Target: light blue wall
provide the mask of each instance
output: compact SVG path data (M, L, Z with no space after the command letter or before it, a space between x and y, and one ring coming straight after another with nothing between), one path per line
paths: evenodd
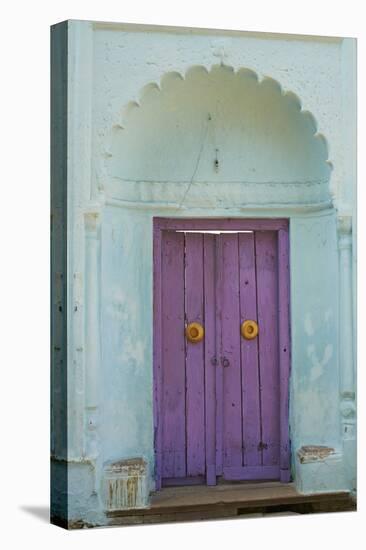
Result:
M101 426L100 433L104 460L114 460L144 456L153 468L152 374L152 233L150 216L144 213L118 208L107 207L103 214L101 258L102 262L101 274L102 292L101 320L102 332L102 352L101 389L103 393L102 404Z
M291 301L291 357L292 355L290 414L292 442L293 451L304 445L327 445L339 448L340 441L339 392L339 348L338 317L339 313L338 294L338 253L335 212L331 212L327 215L291 218L290 229Z
M152 217L290 217L292 364L290 402L290 422L295 480L299 489L306 491L352 489L354 485L355 439L342 448L339 387L345 366L339 363L339 278L336 217L354 215L355 45L351 39L273 35L222 31L150 28L113 24L70 21L60 52L67 53L67 87L55 86L54 97L61 97L57 116L67 130L67 207L67 222L57 230L67 239L67 301L68 451L70 488L69 517L103 523L105 504L101 495L105 462L143 456L148 461L150 485L153 489L152 292ZM306 444L334 446L335 460L323 466L295 465L296 450ZM54 438L55 461L63 443L59 429ZM90 336L100 340L100 346L87 346ZM54 376L54 395L61 390ZM95 273L87 273L88 265L95 266ZM344 480L342 472L347 467L349 472ZM94 288L101 290L93 300ZM61 146L58 156L66 157ZM57 183L61 189L66 177Z
M150 462L150 487L153 487L152 334L152 216L265 217L281 216L290 218L290 240L292 361L290 403L290 423L294 477L296 452L302 445L324 445L340 449L338 326L338 255L335 210L330 206L329 179L330 172L325 142L316 132L316 124L311 114L302 112L299 101L292 94L283 94L275 81L268 79L259 84L253 72L243 70L236 73L226 67L214 66L210 72L200 66L191 69L184 80L174 72L163 77L161 90L151 85L143 91L141 105L130 104L109 136L109 153L106 163L105 187L109 197L102 216L102 318L103 408L101 428L103 455L106 460L143 456ZM311 205L318 205L318 213L304 213ZM219 168L215 167L215 158L219 158Z
M106 207L103 216L102 247L102 369L103 407L101 426L102 447L105 461L141 456L149 461L151 475L154 467L153 444L152 365L152 213ZM326 214L290 217L291 334L290 432L294 459L296 450L303 445L327 445L338 449L341 443L339 409L338 318L338 258L335 211Z

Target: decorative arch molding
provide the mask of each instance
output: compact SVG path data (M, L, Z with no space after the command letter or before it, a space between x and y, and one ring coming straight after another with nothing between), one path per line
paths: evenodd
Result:
M107 140L103 182L107 201L137 207L179 209L275 208L323 209L333 205L329 185L332 165L328 157L328 145L325 137L317 131L317 122L311 113L303 109L299 97L291 91L284 91L277 80L265 76L261 81L255 72L246 68L235 70L230 66L219 64L207 69L203 66L192 66L185 73L169 72L163 75L159 83L148 83L140 92L139 101L130 101L120 112Z

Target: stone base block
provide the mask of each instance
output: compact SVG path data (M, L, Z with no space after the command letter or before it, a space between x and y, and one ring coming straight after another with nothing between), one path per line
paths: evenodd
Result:
M349 489L345 476L343 458L342 452L333 448L325 446L312 445L301 447L296 454L295 465L296 475L295 479L297 492L305 494L323 493L341 491L346 491Z
M102 489L104 503L106 512L124 510L146 508L149 504L147 465L143 459L139 458L131 458L133 459L122 460L105 464L104 468L103 491Z

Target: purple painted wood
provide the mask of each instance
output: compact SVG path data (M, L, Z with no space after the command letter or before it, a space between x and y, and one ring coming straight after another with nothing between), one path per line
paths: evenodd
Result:
M200 342L196 343L186 342L186 442L187 464L187 476L205 475L205 407L204 384L204 339ZM186 323L198 322L204 326L203 251L203 235L198 233L188 233L185 237L185 307Z
M161 490L162 470L162 420L163 416L162 405L162 334L161 326L162 314L162 295L161 288L162 266L161 235L160 230L154 226L153 237L153 321L154 325L153 338L153 366L154 398L153 402L154 420L154 441L155 463L155 486L156 490Z
M261 437L260 399L258 353L258 339L247 340L241 337L242 388L244 460L244 466L257 466L261 464L261 453L258 449ZM240 293L240 324L248 319L257 321L255 253L254 244L254 233L241 233L239 235Z
M288 220L279 218L257 219L243 218L239 219L221 218L200 219L194 218L189 219L175 218L160 218L156 217L154 220L154 225L160 229L181 230L218 230L216 229L233 231L248 230L252 231L259 230L272 230L287 229L288 225Z
M223 280L223 271L222 267L223 263L222 259L223 257L222 241L217 235L216 240L216 272L215 289L216 301L215 305L216 319L216 352L215 356L216 370L216 435L216 475L221 476L223 472L223 441L224 419L223 388L223 370L221 367L222 345L222 333L221 329L222 323L222 302Z
M205 330L205 412L206 481L215 483L215 467L212 463L212 457L215 453L215 437L211 438L212 424L216 426L216 473L228 479L279 479L286 482L290 479L289 461L290 455L288 435L288 382L290 362L289 310L288 225L286 220L180 220L154 219L154 435L156 459L156 488L161 487L161 474L165 476L162 483L194 483L203 481L204 475L187 477L185 459L186 453L185 440L185 410L176 388L182 385L182 369L172 372L171 365L174 359L174 366L184 361L185 342L182 306L184 302L177 280L183 281L184 273L183 259L184 251L178 252L176 244L184 238L183 234L168 233L162 229L195 229L258 230L256 241L258 282L258 318L260 333L258 338L262 392L263 425L262 430L263 454L263 465L258 466L247 463L247 454L244 452L244 463L238 465L222 464L222 422L224 417L222 396L226 389L227 367L214 367L211 363L211 349L216 343L216 352L228 349L221 317L221 303L225 289L221 275L228 270L223 261L221 246L222 239L235 238L240 242L251 238L250 234L216 236L204 235L204 243L217 243L216 258L216 272L208 261L204 277L205 307ZM246 367L243 353L242 392L243 434L247 438L246 419L249 404L246 400ZM248 268L244 259L245 254L239 246L241 287L240 304L244 309L248 298L242 284L242 276ZM267 318L273 317L278 313L278 330L268 345L266 336L269 324ZM274 369L269 368L266 358L280 358ZM207 393L214 391L215 382L217 401L212 405ZM240 322L249 316L244 313L244 317L239 317L237 329L242 348L244 344L239 331ZM204 263L214 255L204 248ZM279 261L271 257L278 246ZM269 304L272 291L275 298L274 308ZM210 293L214 295L210 321ZM210 378L210 365L216 373L216 377ZM212 336L213 330L207 328L216 325L216 338ZM181 329L180 338L176 329L180 322ZM208 291L210 283L215 290ZM224 387L222 375L225 371ZM280 297L277 304L277 290ZM169 312L165 311L167 303Z
M277 237L275 232L255 232L258 318L259 332L258 336L260 373L262 433L262 462L264 466L279 465L280 430L279 401L280 396L279 383L278 336L278 307L277 292L278 288L277 271Z
M232 467L224 467L224 476L226 480L274 480L279 479L279 466L263 466L258 466Z
M219 237L222 241L223 254L222 259L223 280L222 289L222 321L221 325L222 343L221 367L223 371L224 383L223 394L224 418L223 441L223 460L224 468L228 466L242 466L243 462L242 444L242 412L241 379L240 332L239 299L239 277L238 234L223 234Z
M216 315L215 309L216 305L215 292L216 266L215 255L216 257L216 239L214 235L204 234L204 290L205 312L204 310L205 338L204 344L205 350L205 434L206 456L206 477L207 485L216 485L216 452L215 448L216 440L216 420L215 416L216 412L216 367L215 363L216 355L216 325L215 321Z
M289 386L290 364L290 338L289 329L290 325L289 318L290 297L289 282L289 248L288 231L282 229L278 231L278 294L279 298L278 307L279 331L279 349L280 371L280 416L281 420L280 437L281 442L280 455L280 478L282 482L288 482L290 479L290 460L289 437L289 424L288 420L289 410Z
M162 241L162 333L163 353L163 398L162 409L163 413L162 472L162 477L184 477L186 473L186 450L185 371L184 305L184 233L163 232Z
M180 486L205 485L205 477L203 476L195 476L195 477L173 478L164 478L163 481L163 487Z

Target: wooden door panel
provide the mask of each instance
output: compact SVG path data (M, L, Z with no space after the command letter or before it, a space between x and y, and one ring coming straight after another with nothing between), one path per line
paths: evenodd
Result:
M215 331L216 337L216 346L215 365L216 375L215 379L216 383L216 391L215 395L216 407L216 412L215 416L216 422L216 475L220 477L223 473L223 445L224 423L224 419L223 380L223 369L221 364L222 350L222 312L223 290L223 240L217 235L216 240L215 260L216 266L215 276L216 274L215 287L215 319L216 327Z
M158 392L160 417L156 451L163 485L197 483L215 484L217 475L229 480L272 479L289 480L288 415L289 334L288 327L288 234L285 228L280 232L268 229L238 233L206 234L164 230L159 241L159 257L161 261L159 285L161 289L161 372ZM200 322L205 328L204 340L196 343L188 342L185 336L185 326L192 322ZM250 318L258 322L259 332L255 339L245 340L240 333L241 322Z
M258 353L258 338L247 340L240 337L241 353L242 379L242 402L244 454L243 461L245 466L256 466L261 465L262 456L259 447L261 439L261 420L259 374ZM240 295L240 323L248 319L257 321L257 297L254 232L239 234L239 265L240 275L239 279Z
M278 296L277 233L268 231L255 233L256 257L257 287L258 319L259 329L258 340L259 348L261 416L262 424L261 434L262 438L262 465L267 466L279 465L280 421L280 409L279 405L280 393L280 387L278 343Z
M216 354L215 295L215 237L211 235L196 234L164 231L161 242L162 250L162 415L163 419L162 438L162 481L164 485L204 482L204 475L211 484L216 482L215 461L215 368L210 361ZM187 342L185 335L185 326L192 322L200 322L205 328L205 337L203 341L195 343Z
M224 413L223 432L223 462L224 468L228 466L243 466L242 439L242 399L240 343L239 278L238 234L224 234L219 236L222 242L222 293L221 316L221 367L223 371L223 409Z
M206 467L205 462L205 419L204 354L205 340L193 344L186 341L186 439L187 461L187 477L193 476L204 475ZM198 322L204 326L204 283L203 244L203 234L186 233L185 238L185 323ZM210 332L206 329L206 334Z
M215 290L216 272L216 235L204 234L204 309L205 339L204 343L205 355L205 435L206 457L206 480L208 485L212 485L216 484L216 373L217 369L216 362L217 358L216 341L216 294Z
M278 298L277 233L272 231L258 232L252 233L221 235L222 249L221 267L222 271L221 300L221 354L227 366L222 368L223 374L223 394L217 396L218 401L223 400L223 475L225 479L275 479L279 477L279 450L280 446L278 332ZM240 324L247 319L258 321L259 329L258 337L252 340L245 340L240 334Z
M184 233L163 232L162 239L162 349L163 371L162 380L163 384L162 401L162 430L163 434L162 443L162 477L167 479L186 476L186 435L185 384L185 356L184 323Z
M275 480L279 478L279 470L278 466L266 466L258 465L260 466L224 467L223 474L225 480L236 481L259 480Z

